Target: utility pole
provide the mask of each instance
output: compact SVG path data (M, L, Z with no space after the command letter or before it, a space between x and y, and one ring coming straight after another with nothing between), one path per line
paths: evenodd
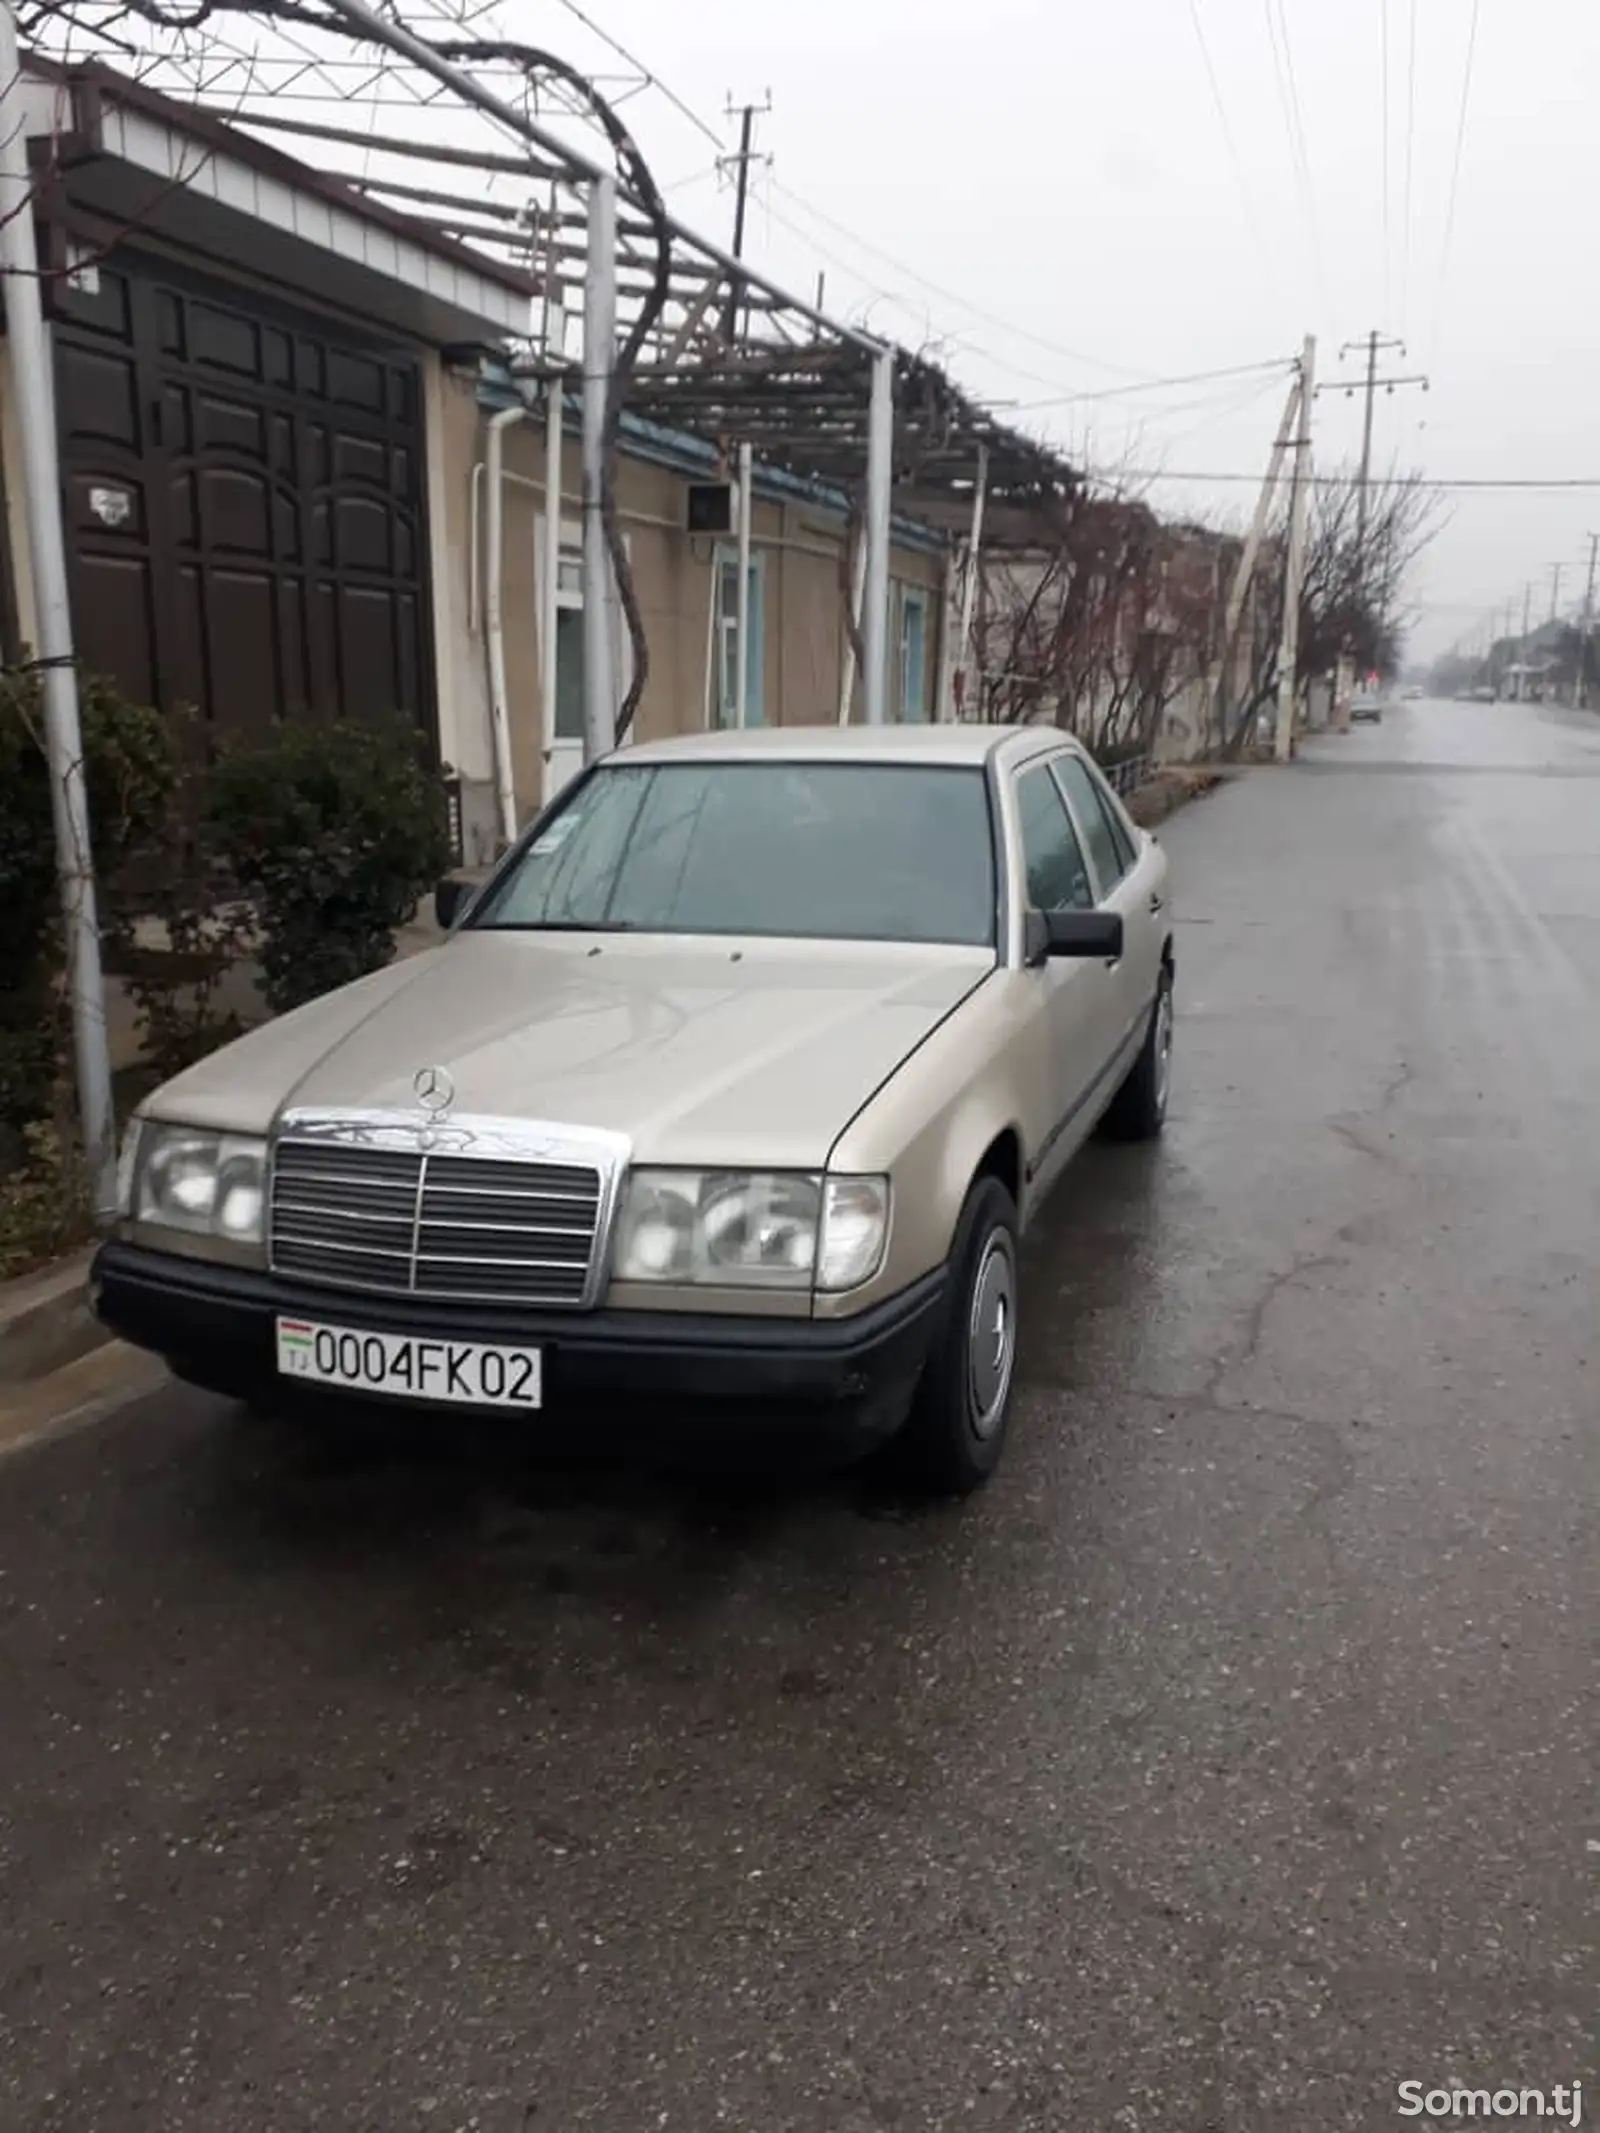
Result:
M1557 620L1558 612L1560 580L1565 566L1563 561L1557 561L1550 566L1552 574L1552 587L1549 620L1552 624Z
M1297 368L1289 389L1248 536L1229 593L1223 626L1221 651L1207 697L1207 718L1215 718L1219 744L1227 741L1229 683L1233 672L1235 644L1284 459L1297 432L1302 406L1302 379Z
M1600 552L1600 535L1592 532L1588 535L1590 546L1587 578L1577 652L1572 708L1582 710L1585 704L1589 636L1592 626L1597 557Z
M104 1221L115 1213L117 1156L95 885L61 505L61 486L34 222L34 180L27 154L25 100L12 0L0 0L0 270L4 275L6 323L12 394L20 440L21 484L33 578L36 635L57 869L64 922L84 1163L95 1214Z
M748 103L736 108L729 99L725 114L731 118L737 112L740 118L740 145L736 154L718 159L718 170L736 170L735 210L731 254L736 261L743 258L750 169L753 159L752 141L755 117L771 112L771 93L768 89L763 106ZM732 276L723 314L723 338L731 343L735 335L744 286L738 276Z
M1291 759L1297 690L1299 618L1311 466L1311 418L1314 401L1315 336L1305 337L1301 361L1299 418L1295 435L1288 544L1285 564L1284 605L1279 660L1275 756L1281 764Z
M1368 524L1375 400L1380 387L1391 396L1396 389L1416 385L1428 391L1430 382L1425 374L1378 376L1379 357L1392 349L1405 356L1405 342L1373 330L1363 340L1342 345L1341 360L1351 352L1364 351L1366 359L1365 378L1360 387L1351 382L1322 389L1343 391L1347 398L1360 389L1364 394L1363 440L1357 488L1357 556L1358 592L1364 594L1366 575L1366 537Z

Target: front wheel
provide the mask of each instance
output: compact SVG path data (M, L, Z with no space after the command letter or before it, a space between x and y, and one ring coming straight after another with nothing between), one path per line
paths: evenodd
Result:
M902 1465L917 1485L935 1494L964 1495L983 1485L999 1464L1007 1425L1016 1351L1018 1311L1017 1209L1011 1195L997 1178L985 1174L973 1183L959 1219L951 1261L950 1288L940 1329L926 1363L907 1422L897 1442Z
M1104 1127L1109 1138L1124 1140L1147 1140L1159 1137L1164 1125L1169 1095L1173 1028L1172 971L1164 965L1140 1053L1106 1112Z

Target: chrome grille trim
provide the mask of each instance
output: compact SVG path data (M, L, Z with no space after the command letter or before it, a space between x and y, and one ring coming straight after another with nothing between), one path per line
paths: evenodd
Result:
M592 1308L599 1299L608 1272L611 1232L631 1147L624 1136L593 1129L487 1117L425 1118L415 1112L298 1110L283 1113L272 1138L268 1188L268 1262L273 1272L336 1289L447 1300Z

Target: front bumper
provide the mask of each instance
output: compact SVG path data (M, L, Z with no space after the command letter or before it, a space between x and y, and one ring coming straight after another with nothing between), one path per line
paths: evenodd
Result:
M115 1335L163 1357L182 1377L237 1398L283 1395L287 1386L276 1370L275 1321L279 1313L374 1332L401 1332L419 1337L540 1347L543 1352L544 1412L558 1419L618 1400L723 1412L747 1409L755 1427L791 1421L835 1422L865 1442L897 1425L927 1355L945 1299L943 1268L849 1320L809 1320L608 1310L557 1312L330 1291L267 1274L111 1241L96 1254L90 1284L95 1313ZM295 1386L298 1400L329 1397ZM414 1404L384 1400L388 1412Z

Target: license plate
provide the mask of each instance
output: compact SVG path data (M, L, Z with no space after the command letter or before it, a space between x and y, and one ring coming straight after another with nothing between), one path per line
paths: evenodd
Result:
M362 1331L281 1317L276 1322L278 1370L286 1377L382 1396L426 1402L535 1410L542 1404L541 1350Z

